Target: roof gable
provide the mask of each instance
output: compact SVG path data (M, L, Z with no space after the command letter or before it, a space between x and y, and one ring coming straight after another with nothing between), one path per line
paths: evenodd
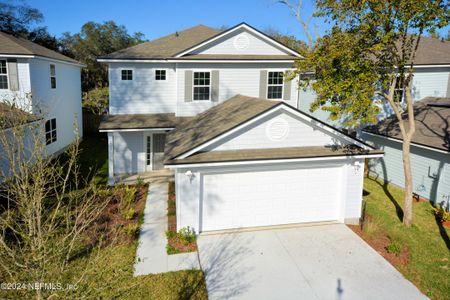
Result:
M194 54L205 54L209 55L214 54L235 54L252 55L256 54L263 55L290 55L298 57L302 57L299 53L277 41L267 35L245 23L241 23L212 37L177 54L173 57L181 57Z
M169 133L167 140L165 156L167 160L171 160L180 158L184 158L199 151L204 151L209 146L246 126L251 122L254 122L270 114L275 110L282 109L292 114L302 118L306 121L344 140L366 149L371 149L371 147L361 141L347 135L337 129L302 112L297 110L284 102L268 100L240 95L238 95L204 112L189 120L180 124L179 128Z

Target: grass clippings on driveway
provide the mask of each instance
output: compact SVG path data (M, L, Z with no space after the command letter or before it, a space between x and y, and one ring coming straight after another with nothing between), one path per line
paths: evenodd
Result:
M424 293L432 299L449 299L450 291L450 231L444 228L434 216L432 205L428 202L416 202L413 206L413 225L409 228L405 227L401 222L403 202L403 190L393 185L386 185L378 181L366 177L364 185L364 194L366 221L363 227L363 232L356 230L364 239L391 262L406 278L412 282Z

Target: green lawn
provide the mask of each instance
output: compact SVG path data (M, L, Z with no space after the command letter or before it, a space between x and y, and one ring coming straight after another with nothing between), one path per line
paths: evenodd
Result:
M79 286L75 293L79 296L91 298L123 299L207 299L207 293L203 273L199 271L188 271L172 272L163 274L133 277L133 267L137 246L137 242L127 245L110 246L102 249L97 253L90 254L91 258L95 258L95 273L87 274L90 286ZM81 151L79 161L81 166L80 171L83 176L93 176L94 181L99 185L107 183L108 173L108 163L107 158L108 152L106 135L95 135L93 136L85 136L80 146ZM72 266L75 274L83 271L85 257L78 262L74 262Z
M396 266L403 275L412 282L424 293L432 299L449 299L450 293L450 242L449 237L450 231L443 228L436 220L432 212L432 207L429 202L418 202L413 205L413 219L414 225L409 228L403 226L399 217L402 212L403 190L391 185L385 186L381 183L372 179L366 178L364 186L365 193L366 213L371 217L370 226L367 226L365 233L373 238L380 236L387 236L393 241L397 242L409 252L409 263L404 266Z

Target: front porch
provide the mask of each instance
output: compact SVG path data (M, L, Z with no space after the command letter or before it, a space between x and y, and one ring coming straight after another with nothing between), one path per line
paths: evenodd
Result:
M166 135L169 131L173 130L177 124L184 120L184 118L179 118L172 114L141 114L137 115L108 115L103 119L99 128L99 132L106 132L108 136L108 184L111 185L115 183L134 183L139 177L145 181L152 180L158 178L165 178L173 176L172 172L164 169L164 155Z

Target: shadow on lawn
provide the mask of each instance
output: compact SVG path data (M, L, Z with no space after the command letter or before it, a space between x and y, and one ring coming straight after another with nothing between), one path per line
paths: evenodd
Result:
M435 220L439 230L439 232L446 245L447 249L450 250L450 240L449 236L440 219L436 214L435 216Z
M368 177L366 178L373 181L377 184L381 186L385 194L394 206L396 211L396 214L399 220L402 221L403 219L403 210L393 195L390 193L389 188L389 182L385 180L383 180L383 182L378 181L375 177L375 179Z

